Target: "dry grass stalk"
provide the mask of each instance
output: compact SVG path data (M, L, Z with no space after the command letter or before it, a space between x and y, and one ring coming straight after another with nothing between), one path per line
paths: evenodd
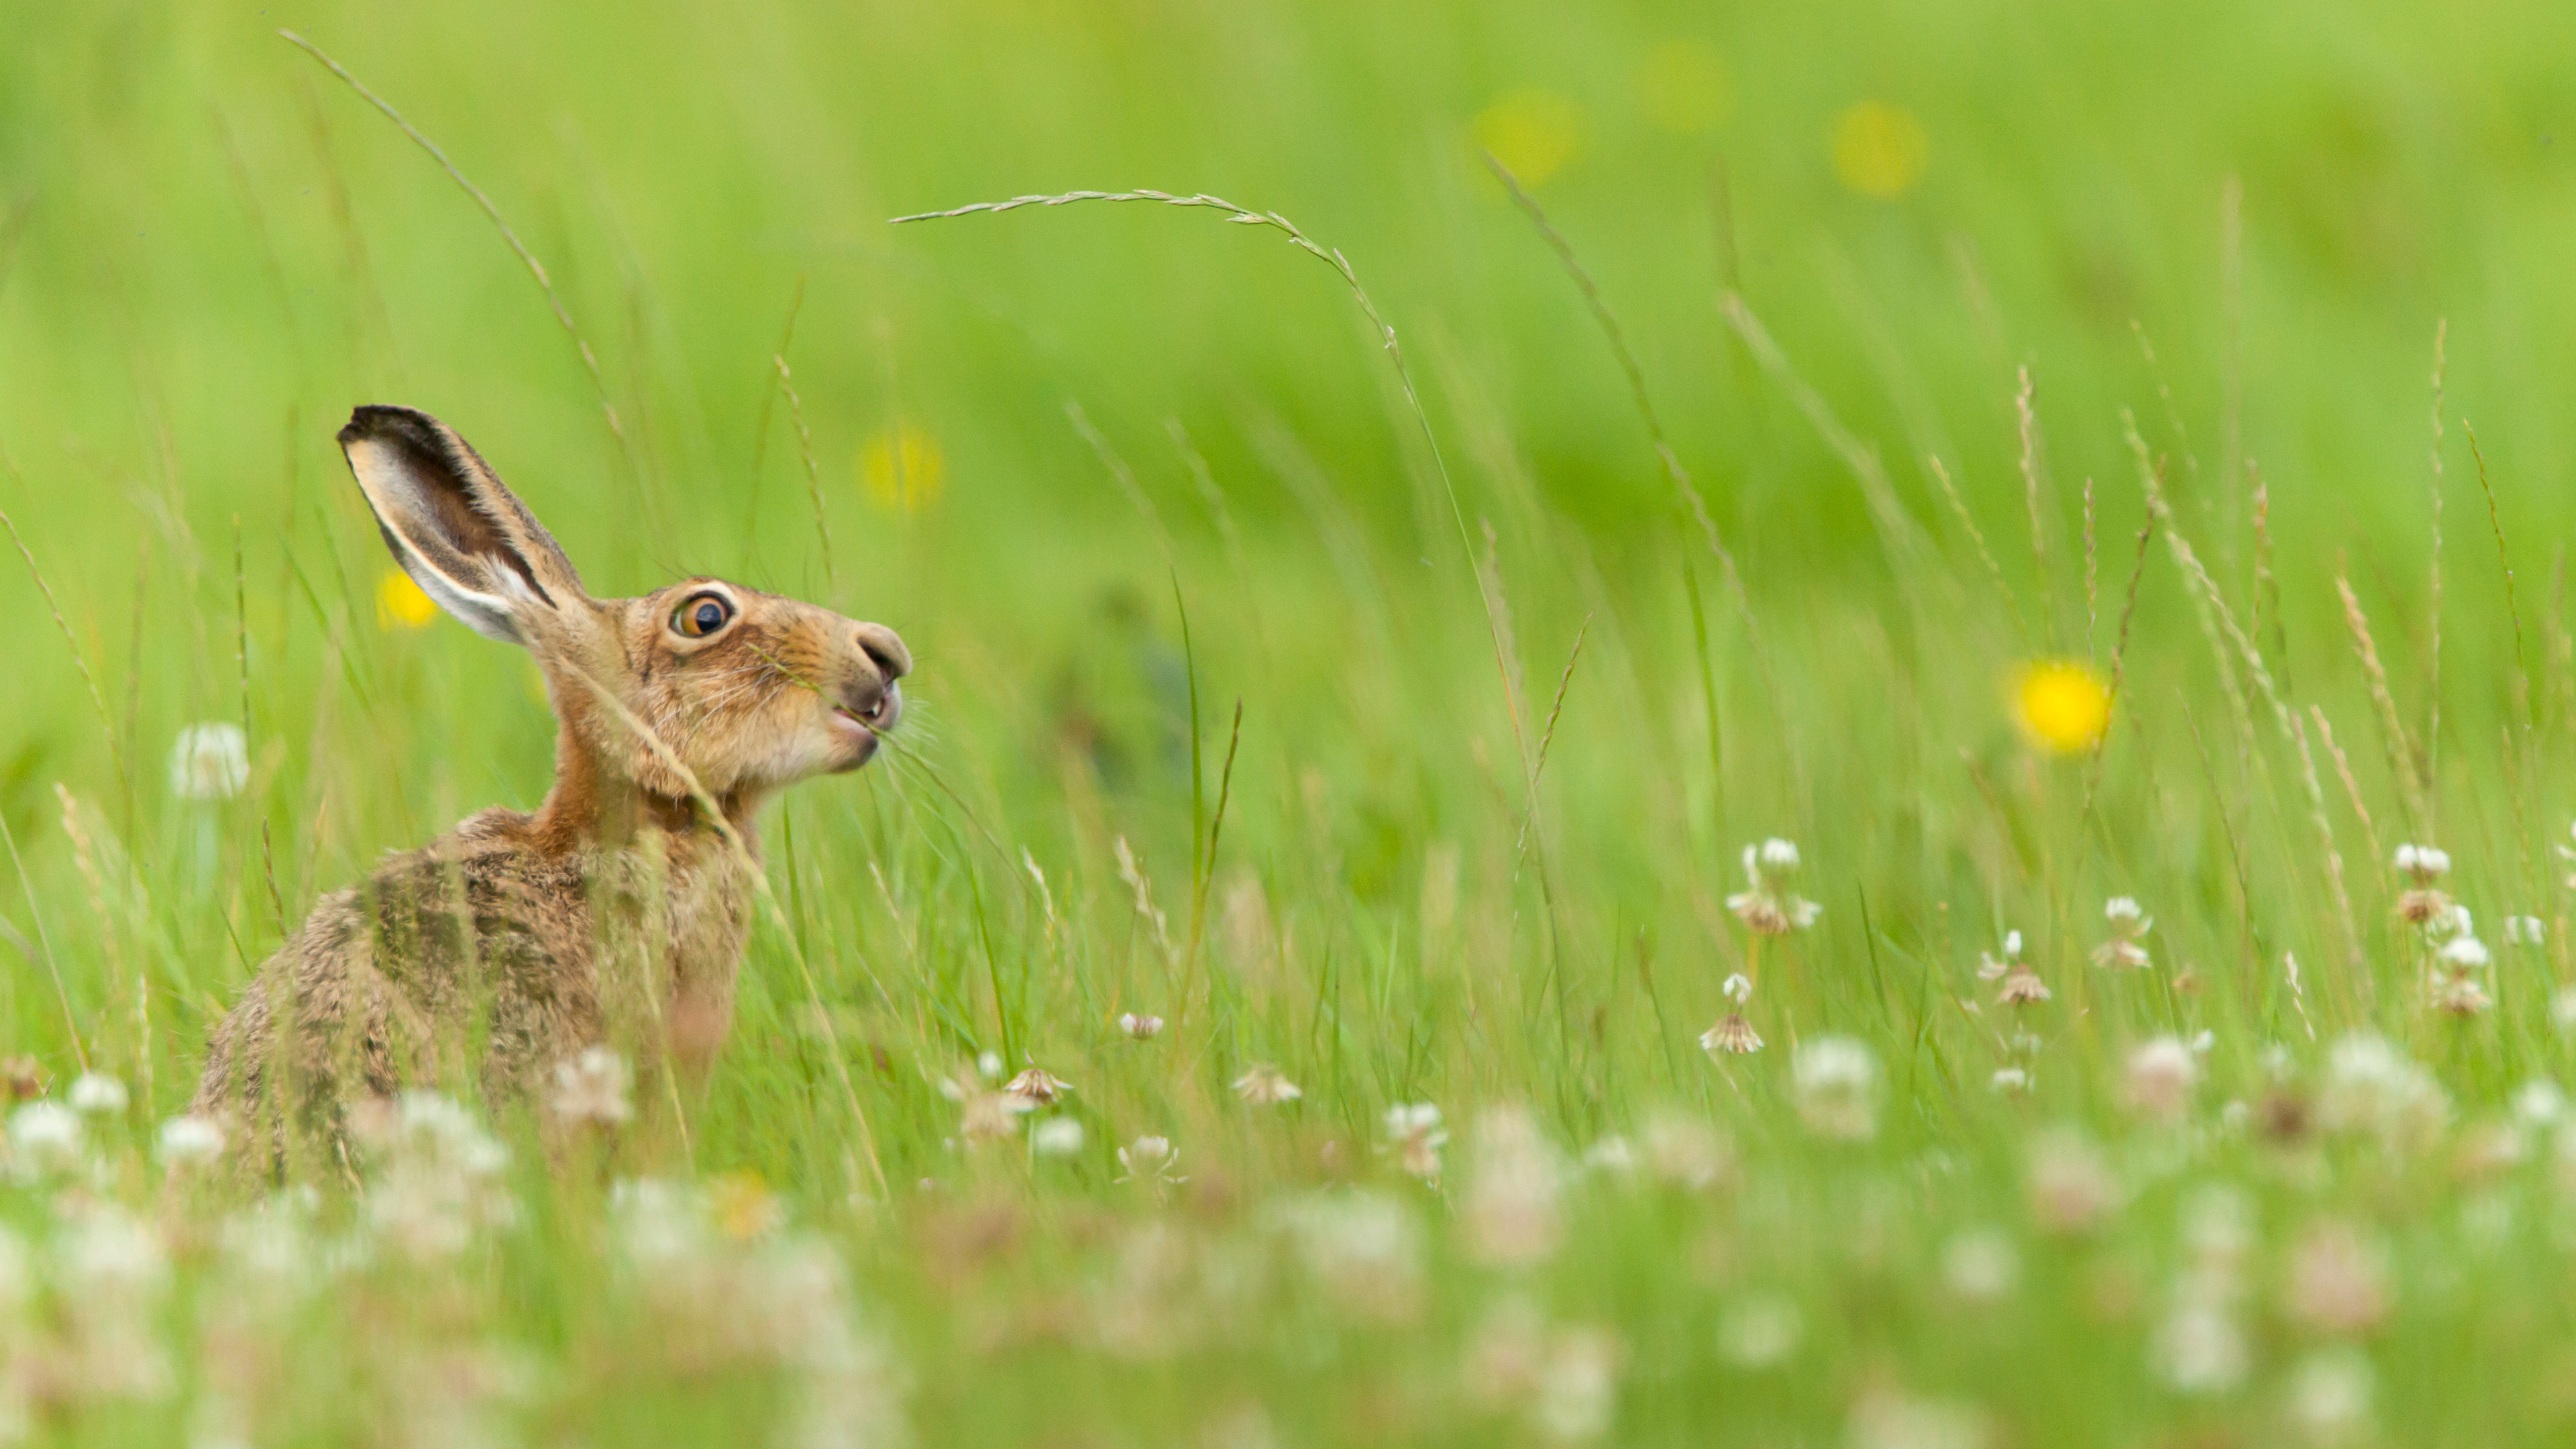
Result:
M1570 245L1508 167L1489 152L1483 152L1485 163L1533 224L1578 289L1619 364L1653 448L1678 499L1700 531L1704 543L1719 562L1722 578L1744 627L1746 641L1776 716L1780 710L1779 688L1737 561L1725 544L1697 486L1670 443L1636 357L1617 318L1589 272L1581 265ZM1703 651L1703 681L1713 742L1719 729L1713 684L1708 679ZM1784 739L1790 734L1784 717L1781 726ZM1693 583L1693 610L1700 608ZM1723 770L1712 771L1722 781ZM1722 269L1731 278L1732 266Z
M111 994L123 995L131 988L136 1030L135 1060L147 1100L149 1096L152 1035L148 984L139 971L130 982L119 909L110 899L109 888L94 839L81 816L79 802L61 782L54 783L63 829L72 846L75 866L88 889L89 902L99 927L101 945L108 962Z
M63 1016L67 1037L79 1066L84 1073L90 1070L77 1016L68 998L58 959L52 949L32 882L19 852L5 811L0 811L0 845L5 845L26 901L32 926Z
M54 593L5 508L0 510L0 529L5 529L43 597L91 699L113 762L121 781L126 777L124 760L112 714ZM25 482L5 453L0 451L0 468L24 491Z
M2320 707L2312 704L2308 708L2319 738L2333 763L2350 805L2364 831L2370 859L2375 861L2388 858L2346 754L2335 739L2329 720Z
M1168 562L1174 557L1171 537L1150 497L1145 493L1132 469L1093 423L1078 402L1068 398L1064 405L1065 413L1076 432L1092 450L1119 489L1123 498L1152 528Z
M2444 474L2442 454L2447 318L2437 321L2432 378L2430 473L2431 508L2428 621L2429 631L2427 674L2427 722L2424 739L2426 785L2437 788L2440 775L2442 624L2444 593L2442 563L2443 546ZM2427 795L2424 829L2433 829L2438 793Z
M2187 589L2211 653L2223 691L2230 705L2242 750L2250 758L2260 760L2252 751L2252 714L2219 622L2211 609L2217 594L2212 590ZM2134 455L2150 518L2162 526L2179 565L2190 552L2188 544L2179 537L2160 480L2160 465L2153 459L2130 411L2124 408L2121 414L2127 440ZM2195 557L2183 568L2187 575L2199 566ZM2231 619L2226 628L2235 628Z
M1711 552L1717 557L1731 589L1747 612L1747 624L1750 629L1749 605L1733 555L1724 543L1696 485L1670 444L1637 360L1618 321L1596 283L1576 257L1568 243L1516 177L1498 158L1484 151L1483 160L1538 231L1576 285L1619 364L1654 449L1680 502L1687 508Z
M2132 566L2112 656L2112 675L2107 696L2104 729L2095 741L2088 766L2083 816L2089 821L2092 815L2098 791L2103 754L2124 688L2126 660L2149 544L2156 527L2152 514L2149 522L2140 529L2136 538Z
M1730 290L1721 296L1721 307L1729 323L1762 368L1783 389L1829 447L1852 472L1861 487L1873 524L1892 563L1903 565L1916 561L1922 549L1915 524L1903 509L1876 452L1848 431L1823 398L1797 374L1785 355L1740 294Z
M2523 728L2527 734L2532 724L2532 683L2515 588L2515 578L2500 521L2500 512L2484 456L2473 427L2464 417L2461 427L2472 453L2496 545L2509 619L2513 633L2516 668L2517 712L2522 715Z
M793 384L791 371L782 354L773 354L773 365L781 388L789 402L793 424L798 434L801 455L809 486L809 498L823 558L828 588L837 594L837 581L819 471L813 451L811 436L802 411L800 398ZM893 446L900 452L900 439Z
M1583 620L1560 677L1532 766L1522 820L1516 842L1515 880L1519 873L1538 812L1538 788L1575 669L1594 618L1588 613Z
M1480 520L1486 547L1476 561L1478 581L1502 663L1508 708L1525 781L1535 759L1522 722L1528 710L1525 682L1512 615L1501 571L1496 531L1489 520Z
M2338 572L2336 585L2381 730L2388 764L2406 808L2411 826L2420 829L2430 825L2424 783L2416 771L2416 753L2410 745L2366 616L2347 577Z
M2303 781L2310 808L2310 817L2325 852L2329 880L2345 934L2349 961L2358 976L2364 964L2362 940L2347 883L2345 865L2336 842L2304 723L2296 714L2284 710L2281 716L2290 728L2300 759Z
M2281 694L2260 651L2237 622L2215 580L2180 531L2166 527L2167 545L2200 604L2204 629L2214 628L2212 644L2225 657L2217 636L2222 634L2241 659L2246 671L2271 712L2283 740L2297 751L2310 817L2326 853L2329 874L2350 956L2356 967L2361 963L2361 941L2344 879L2344 868L2325 807L2321 782L2303 729ZM2170 511L2149 473L2150 509L2170 521ZM2144 452L2133 421L2123 412L2133 446ZM2231 700L2244 707L2229 678Z
M2032 551L2039 578L2039 585L2044 602L2043 615L2048 620L2053 641L2056 617L2043 497L2043 479L2039 429L2035 407L2035 384L2030 368L2025 364L2018 368L2018 387L2015 400L2019 445L2018 467L2023 480Z
M556 319L575 346L596 390L607 422L622 449L629 452L630 466L633 461L626 434L594 351L581 334L543 266L501 216L496 206L430 139L320 48L293 31L279 30L279 36L307 53L402 130L478 205L539 286Z
M2027 640L2029 633L2027 621L2005 576L1943 462L1937 455L1929 455L1926 462L1953 512L1962 525L2015 622L2017 630Z
M2273 570L2275 551L2269 520L2268 490L2253 459L2246 462L2247 475L2251 484L2252 526L2255 539L2254 585L2249 632L2259 642L2263 636L2262 624L2268 614L2275 634L2274 653L2287 673L2286 621L2283 617L2277 580Z
M2088 662L2094 657L2098 624L2098 564L2096 500L2094 479L2086 477L2082 491L2082 540L2084 560L2084 590L2086 610L2086 646Z
M1053 207L1084 203L1156 203L1175 207L1216 211L1231 223L1274 229L1291 243L1331 267L1344 283L1388 355L1402 393L1441 482L1465 556L1473 568L1476 554L1461 500L1396 333L1357 278L1356 273L1341 250L1320 245L1279 212L1260 212L1205 192L1185 195L1149 189L1118 192L1085 190L1045 195L1034 194L891 218L894 225L983 214L998 214L1034 206ZM1505 640L1487 599L1487 617L1498 668L1509 682L1511 667L1505 652Z

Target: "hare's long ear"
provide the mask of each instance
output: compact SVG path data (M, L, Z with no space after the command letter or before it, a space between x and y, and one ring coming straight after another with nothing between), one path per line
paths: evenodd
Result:
M526 645L550 624L570 624L568 614L589 604L577 572L544 527L461 437L427 414L399 406L362 406L337 437L391 551L414 581L451 615L489 638Z

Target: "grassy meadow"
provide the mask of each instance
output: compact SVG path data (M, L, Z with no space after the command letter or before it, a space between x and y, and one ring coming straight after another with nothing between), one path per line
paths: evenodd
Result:
M2576 922L2576 642L2565 610L2576 363L2576 14L2546 4L1723 7L1361 3L439 7L16 5L0 60L0 607L13 624L0 726L1 1443L259 1445L1707 1443L1875 1448L2563 1443L2576 1419ZM893 625L918 658L905 726L867 772L799 786L763 822L768 880L732 1038L707 1086L550 1157L532 1104L419 1098L367 1161L257 1192L213 1169L187 1109L208 1028L316 899L486 804L537 805L554 737L533 667L404 591L331 436L363 402L417 405L471 438L606 595L705 571ZM1096 199L889 224L974 203L1136 187L1227 206Z

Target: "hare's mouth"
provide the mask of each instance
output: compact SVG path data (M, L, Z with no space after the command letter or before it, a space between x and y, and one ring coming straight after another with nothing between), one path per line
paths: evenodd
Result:
M840 703L831 710L831 721L836 732L850 737L855 747L855 757L845 768L853 768L868 761L876 752L883 735L893 729L900 718L902 707L899 689L889 687L863 705Z

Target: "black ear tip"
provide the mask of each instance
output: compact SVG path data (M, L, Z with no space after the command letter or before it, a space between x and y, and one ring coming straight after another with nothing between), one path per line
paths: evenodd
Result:
M361 441L376 440L397 440L424 447L433 447L439 427L429 415L407 407L384 405L363 405L354 409L349 422L337 434L338 443L345 449Z

